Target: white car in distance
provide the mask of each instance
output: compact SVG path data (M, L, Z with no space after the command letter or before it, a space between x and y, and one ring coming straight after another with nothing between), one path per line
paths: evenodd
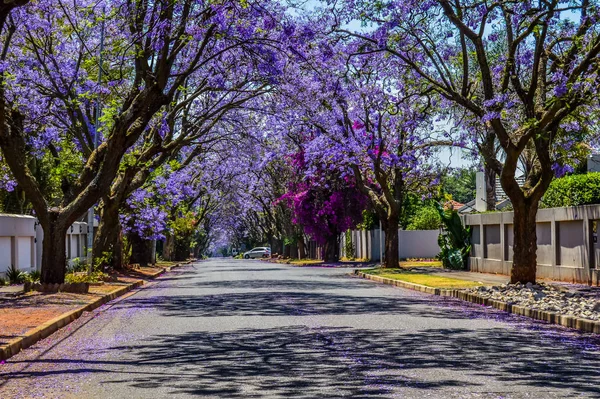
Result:
M251 250L243 254L244 259L257 258L270 257L271 253L271 251L269 247L256 247Z

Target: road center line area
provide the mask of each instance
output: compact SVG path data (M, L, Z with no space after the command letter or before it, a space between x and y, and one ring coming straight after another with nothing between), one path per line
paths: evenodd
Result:
M352 277L348 268L295 267L252 260L219 259L195 263L158 278L157 282L90 313L0 365L0 398L338 398L551 398L600 397L600 338L580 333L453 299L423 294Z

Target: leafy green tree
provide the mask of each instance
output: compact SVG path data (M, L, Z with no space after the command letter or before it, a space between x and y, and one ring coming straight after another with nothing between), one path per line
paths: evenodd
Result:
M441 220L439 212L432 206L426 206L419 209L415 215L411 223L408 225L407 230L434 230L440 228Z
M456 170L442 178L442 188L443 192L452 195L452 199L456 201L464 204L474 199L476 194L476 170L474 169L463 168Z

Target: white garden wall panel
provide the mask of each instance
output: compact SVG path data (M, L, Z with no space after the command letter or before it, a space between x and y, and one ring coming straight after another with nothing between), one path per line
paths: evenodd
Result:
M438 255L440 251L438 243L439 230L399 230L399 256L401 259L408 258L434 258Z
M10 267L12 263L12 248L11 237L0 237L0 273L6 272Z
M399 256L401 259L410 258L435 258L439 253L438 238L439 230L399 230ZM350 236L354 245L356 258L365 258L374 261L380 261L380 251L385 257L385 233L378 229L367 231L354 230ZM341 253L340 256L345 256L344 252L346 238L346 234L342 234L340 242Z
M17 237L17 269L23 270L35 268L33 257L34 248L33 245L33 237Z

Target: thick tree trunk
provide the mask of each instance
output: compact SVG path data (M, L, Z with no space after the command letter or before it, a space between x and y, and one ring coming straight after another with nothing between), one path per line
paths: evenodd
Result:
M399 268L399 237L398 233L399 225L399 218L393 215L389 215L386 221L381 223L385 233L385 244L384 267L389 268Z
M113 269L118 270L124 270L123 241L123 235L120 223L119 222L118 232L112 246L113 251L112 264Z
M208 247L208 243L209 237L207 236L197 241L197 245L195 249L196 257L197 258L199 258L204 255L210 255L207 253Z
M166 260L174 260L175 256L175 237L168 233L165 239L165 244L163 248L163 259Z
M290 249L292 249L290 244L285 244L284 242L283 249L283 254L284 258L291 258L292 250Z
M64 283L67 263L66 244L66 238L68 227L65 223L61 223L55 218L51 217L51 223L42 227L44 232L41 272L41 283L61 284Z
M130 262L132 264L138 264L141 266L147 266L151 263L152 259L152 241L143 239L134 233L128 236L131 246L132 250Z
M283 241L275 237L272 237L270 241L271 243L271 253L274 254L283 255Z
M527 201L513 204L514 210L514 234L513 257L513 263L511 271L511 283L535 283L536 279L537 259L537 253L536 216L538 208L538 204L532 204Z
M486 211L494 211L497 200L495 191L496 187L496 173L489 161L484 161L484 177L486 193ZM496 135L492 129L486 127L487 130L485 138L480 149L482 155L485 160L492 160L496 159Z
M186 239L187 240L175 240L175 248L174 255L172 260L177 261L184 261L188 259L190 254L190 241Z
M297 243L294 243L290 245L290 258L296 258L298 255L298 247Z
M99 209L99 224L95 235L92 255L95 263L100 259L104 260L103 265L112 267L118 269L122 269L122 255L121 226L119 220L119 204L115 201L111 201L104 198Z
M508 150L501 176L501 183L504 190L511 200L514 211L513 216L513 228L514 232L513 247L513 262L511 270L511 283L535 283L537 267L537 250L536 217L540 201L547 190L554 176L551 166L552 162L550 158L549 141L537 140L534 145L539 161L539 175L530 175L527 179L524 186L520 187L515 178L517 167L521 153Z
M166 237L163 248L163 259L169 261L173 260L174 254L174 244L175 246L174 238L171 234L167 234Z
M94 263L98 265L97 260L104 258L102 263L100 264L103 268L107 266L117 270L123 270L123 244L122 229L120 223L117 223L116 227L111 228L110 232L106 232L107 236L103 247L98 247L98 255L93 254ZM94 249L96 249L95 245Z
M325 263L333 262L337 262L339 259L339 237L334 235L328 239L323 247L323 259Z

